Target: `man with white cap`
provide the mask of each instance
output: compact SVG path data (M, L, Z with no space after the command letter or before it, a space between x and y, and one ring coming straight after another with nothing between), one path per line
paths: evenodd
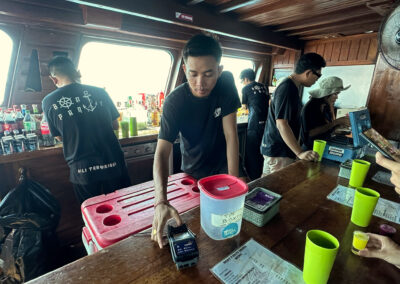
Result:
M334 104L337 99L340 92L348 89L350 86L343 87L343 81L338 77L332 76L322 79L319 84L319 88L309 92L311 98L302 109L301 118L302 127L301 130L301 139L307 149L312 149L314 139L327 139L336 126L351 126L348 117L343 117L335 120Z

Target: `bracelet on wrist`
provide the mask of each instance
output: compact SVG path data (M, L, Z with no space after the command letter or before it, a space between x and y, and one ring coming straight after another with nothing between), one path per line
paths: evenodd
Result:
M169 206L170 206L170 203L166 200L160 200L162 201L158 201L157 203L155 203L154 208L155 210L158 205L163 204Z

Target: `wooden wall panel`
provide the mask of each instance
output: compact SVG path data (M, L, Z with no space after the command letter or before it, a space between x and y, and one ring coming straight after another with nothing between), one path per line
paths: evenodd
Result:
M373 127L384 136L389 139L400 141L400 94L400 71L391 68L385 61L380 54L377 61L368 99L367 105L369 109Z
M348 58L349 61L353 61L357 60L358 53L360 46L360 41L359 39L355 39L350 42L350 48Z
M332 57L333 45L333 43L331 42L329 42L325 44L325 47L323 57L326 59L324 60L330 61Z
M275 55L273 56L272 61L272 67L275 68L293 68L294 65L300 54L300 51L285 50L283 54Z
M346 40L344 41L343 41L341 46L339 60L343 62L348 61L348 58L350 46L350 41Z
M304 53L315 52L323 56L327 62L327 66L344 65L352 65L375 64L377 55L377 33L365 34L332 39L308 41L305 46Z

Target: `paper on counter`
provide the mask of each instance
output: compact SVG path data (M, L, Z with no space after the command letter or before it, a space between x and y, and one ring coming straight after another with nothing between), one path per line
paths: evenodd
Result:
M211 271L222 283L231 284L245 284L284 283L304 283L302 276L302 271L290 263L284 260L257 242L253 239L250 239L249 241L213 267Z
M378 217L395 223L400 224L400 204L398 203L387 200L388 199L379 198L378 202L374 211L373 215ZM337 202L346 206L352 207L354 199L355 189L346 187L339 184L327 197L327 199Z

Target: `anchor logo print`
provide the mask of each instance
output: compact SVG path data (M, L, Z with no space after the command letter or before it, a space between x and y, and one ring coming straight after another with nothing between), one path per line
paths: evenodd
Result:
M92 100L90 98L91 96L88 91L84 91L84 95L83 97L87 99L89 103L89 105L88 106L84 104L83 105L84 109L86 109L88 111L92 112L96 109L97 105L97 103L98 102L94 101L94 106Z

